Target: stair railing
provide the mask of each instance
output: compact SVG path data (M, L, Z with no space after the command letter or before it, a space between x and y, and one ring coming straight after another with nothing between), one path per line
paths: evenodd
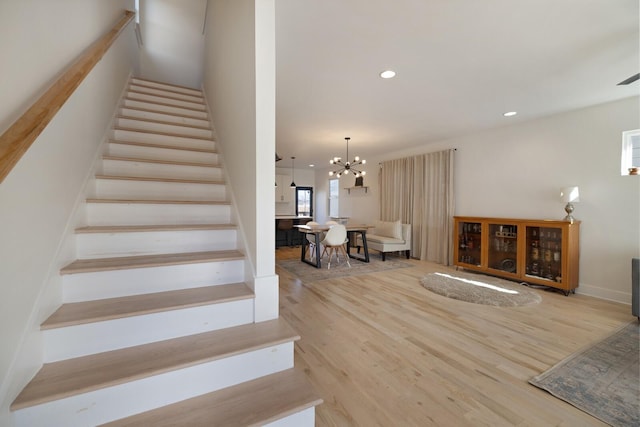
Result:
M95 42L74 62L64 72L25 113L14 122L0 137L0 183L4 180L31 145L53 118L59 110L109 49L122 31L134 18L135 12L125 11L124 15L111 30Z

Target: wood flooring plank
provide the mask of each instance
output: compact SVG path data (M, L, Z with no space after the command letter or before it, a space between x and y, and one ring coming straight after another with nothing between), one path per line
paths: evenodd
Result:
M567 297L559 293L536 290L543 298L539 305L524 307L493 307L454 300L429 292L419 284L420 278L434 271L456 272L452 268L411 259L407 261L410 267L365 275L335 278L314 282L302 281L276 264L280 287L280 313L304 338L296 343L295 365L303 370L325 402L316 408L316 426L450 426L502 425L537 426L605 426L602 422L527 383L530 378L542 372L589 343L597 341L633 319L628 306L578 294ZM276 252L277 259L299 259L301 249L279 248Z
M253 298L255 294L243 283L228 284L179 290L81 302L64 304L49 317L46 321L41 324L41 330L53 329L67 326L83 324L172 310L227 302Z
M32 380L23 390L11 405L13 411L23 408L135 380L244 353L296 340L300 338L285 321L278 319L270 321L240 326L153 343L45 364Z
M144 426L165 427L181 425L196 426L260 426L322 403L322 400L307 381L304 374L295 369L289 369L221 390L120 420L105 424L104 427L129 427Z
M73 262L64 267L60 271L60 275L92 272L140 268L199 263L230 261L244 259L244 254L237 250L225 250L223 251L213 251L185 253L152 255L120 257L89 259L80 259Z

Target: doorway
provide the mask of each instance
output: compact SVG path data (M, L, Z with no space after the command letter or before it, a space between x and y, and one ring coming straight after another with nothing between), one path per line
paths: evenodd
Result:
M313 187L296 187L295 210L296 216L306 216L313 217Z

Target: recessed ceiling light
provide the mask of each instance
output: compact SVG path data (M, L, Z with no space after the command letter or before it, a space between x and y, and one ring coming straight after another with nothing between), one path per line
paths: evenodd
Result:
M309 167L313 167L316 165L313 164L309 164Z
M506 112L502 115L506 117L511 117L517 115L517 112L513 111L509 111L511 112Z
M395 77L396 73L394 71L390 70L386 70L381 73L380 74L381 77L385 79L389 79Z

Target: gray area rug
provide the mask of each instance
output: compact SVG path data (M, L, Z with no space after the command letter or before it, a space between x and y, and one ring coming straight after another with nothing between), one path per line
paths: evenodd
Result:
M354 259L349 260L351 267L348 266L343 257L339 258L341 262L337 263L334 257L331 263L331 268L327 270L327 257L322 258L322 268L319 269L302 262L299 258L295 259L283 260L277 261L277 265L283 268L298 278L303 282L308 283L321 280L373 273L402 268L411 267L410 263L401 261L392 257L388 257L384 262L380 259L372 255L368 264Z
M459 271L445 273L431 273L421 279L421 285L430 291L450 298L472 303L505 307L525 306L539 303L541 299L539 294L523 285L510 281L482 274Z
M613 426L640 426L640 370L639 359L640 323L635 320L607 338L570 356L547 371L533 378L529 382L591 415Z

